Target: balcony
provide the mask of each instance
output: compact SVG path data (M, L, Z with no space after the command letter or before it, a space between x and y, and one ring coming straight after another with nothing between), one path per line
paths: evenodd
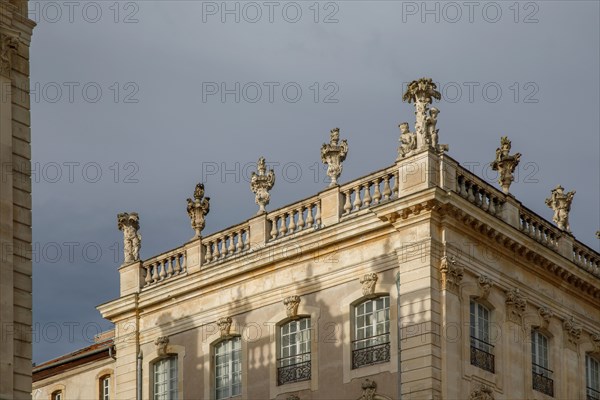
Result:
M494 346L486 342L471 336L470 357L471 364L489 372L495 373L495 359L493 354L493 350Z
M589 387L587 387L586 390L586 400L600 400L600 391L594 389Z
M390 361L390 349L389 334L385 334L353 341L352 362L352 369L356 369L365 366L386 362Z
M554 393L553 388L553 380L551 378L553 371L533 363L532 375L532 379L533 389L540 392L553 397Z
M277 370L277 384L282 385L295 382L303 381L311 379L311 354L308 353L301 354L279 359L278 362L279 366Z

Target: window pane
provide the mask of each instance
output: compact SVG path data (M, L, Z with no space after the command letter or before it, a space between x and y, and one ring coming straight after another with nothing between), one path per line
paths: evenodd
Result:
M222 399L230 397L240 393L241 387L241 340L238 336L237 337L221 342L215 346L215 393L217 399ZM237 385L238 389L234 389Z

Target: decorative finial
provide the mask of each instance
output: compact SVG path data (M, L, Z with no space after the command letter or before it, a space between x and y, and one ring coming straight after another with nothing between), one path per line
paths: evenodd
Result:
M264 157L260 157L258 161L257 168L258 173L253 172L251 178L251 189L255 194L255 201L259 206L258 214L266 213L265 206L269 204L270 198L269 190L274 186L275 180L275 175L272 169L266 174L266 162Z
M131 212L133 213L119 213L117 219L118 225L118 229L124 233L124 265L132 262L139 261L139 253L141 246L141 234L138 233L139 227L139 217L137 213Z
M330 133L330 144L323 144L321 148L321 159L323 163L328 165L327 174L331 179L330 187L337 185L337 178L341 175L343 167L341 163L345 160L348 150L348 144L346 138L339 143L339 128L333 128Z
M198 183L195 188L193 196L193 200L189 198L187 200L187 211L191 221L191 226L195 233L193 239L201 237L201 232L205 226L205 216L209 213L210 207L209 200L210 202L210 197L204 197L204 184Z
M408 84L407 89L403 96L403 100L410 103L415 102L415 111L416 121L415 125L416 147L419 150L430 148L439 153L442 153L448 150L448 145L438 145L438 140L437 117L440 112L436 107L428 108L433 99L441 100L441 95L431 78L421 78Z
M493 170L499 172L498 182L502 188L504 193L508 195L510 186L514 179L513 174L520 161L521 153L517 153L513 155L509 154L511 147L511 141L504 135L501 139L501 146L496 151L496 159L490 164Z
M553 221L557 224L558 228L569 233L571 232L569 221L569 214L575 191L571 191L567 193L564 193L564 188L559 185L551 191L551 196L545 200L545 204L554 211Z

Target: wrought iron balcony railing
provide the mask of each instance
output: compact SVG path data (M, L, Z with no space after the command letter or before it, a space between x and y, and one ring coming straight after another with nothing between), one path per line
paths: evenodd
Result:
M278 359L277 380L278 385L282 385L289 383L303 381L311 379L311 353L304 353L302 354Z
M587 387L586 390L586 400L600 400L600 391L594 389L589 387Z
M389 333L353 341L352 362L352 368L355 369L365 366L379 363L388 362L390 359L390 350Z
M480 368L486 370L490 372L495 373L495 359L492 353L494 346L484 341L471 336L470 357L471 364Z
M532 366L532 379L533 389L540 392L553 397L554 393L553 386L553 380L551 378L553 371L550 370L534 363Z

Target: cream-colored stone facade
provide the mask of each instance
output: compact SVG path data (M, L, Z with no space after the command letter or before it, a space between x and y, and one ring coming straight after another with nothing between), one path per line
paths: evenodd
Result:
M48 398L60 383L70 398L70 386L87 385L97 388L98 369L112 368L114 399L154 398L159 367L166 359L174 376L169 399L216 399L221 347L224 343L238 343L240 374L230 369L230 378L240 377L232 398L249 399L551 399L587 399L586 356L600 358L600 255L520 203L517 199L475 176L446 154L448 146L437 144L436 122L417 116L418 146L403 152L393 165L340 186L336 184L309 198L277 210L263 212L233 227L206 236L198 235L180 247L146 260L125 263L120 269L120 297L98 307L103 317L115 323L115 360L89 366L85 375L70 371L33 385ZM310 354L290 380L283 379L283 325L310 317L310 337L303 351ZM373 321L388 321L372 330L378 341L360 347L359 327L367 304L387 311L371 315ZM536 378L532 371L532 331L543 335L547 347L546 374ZM471 313L486 320L485 347L475 347ZM427 104L417 104L417 112L427 113ZM435 133L435 144L426 134Z
M0 0L0 209L0 326L2 333L0 348L0 399L14 399L31 398L31 340L32 310L31 213L31 185L30 162L31 156L30 109L29 94L25 88L29 87L29 49L34 23L27 18L27 2L23 0Z

